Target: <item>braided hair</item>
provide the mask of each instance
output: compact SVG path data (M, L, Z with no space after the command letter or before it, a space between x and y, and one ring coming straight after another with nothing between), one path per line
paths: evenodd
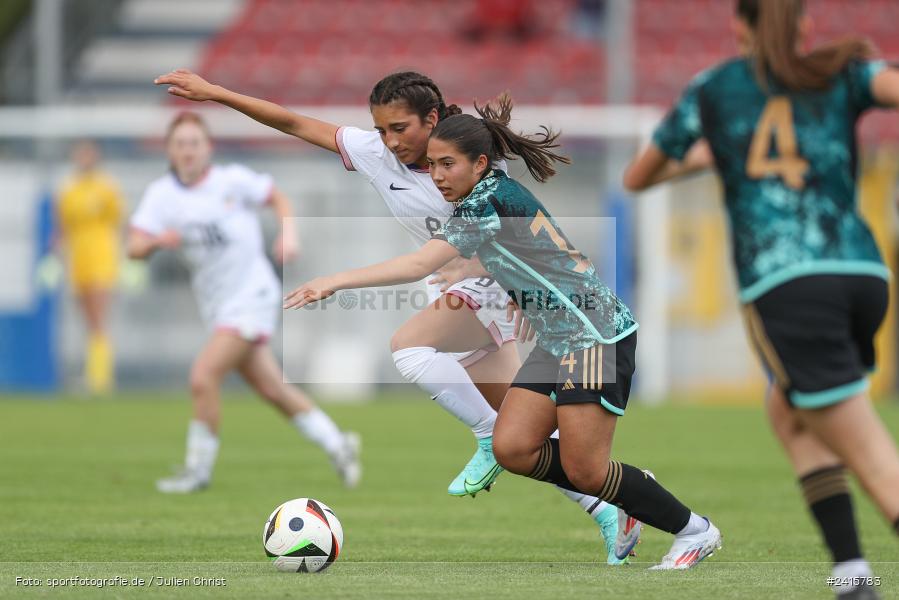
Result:
M432 110L436 110L439 120L461 113L461 109L455 103L447 106L437 85L428 77L417 72L407 71L390 74L380 80L374 87L369 98L370 107L385 105L398 101L404 102L411 111L416 113L423 121Z

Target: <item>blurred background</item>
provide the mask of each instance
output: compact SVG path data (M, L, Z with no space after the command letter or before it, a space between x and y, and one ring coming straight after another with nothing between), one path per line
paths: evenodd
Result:
M542 122L562 130L564 149L575 161L544 187L541 197L559 217L614 217L615 235L596 235L584 250L614 271L617 289L642 322L637 396L651 403L667 398L721 402L757 401L765 381L741 329L717 179L707 174L634 199L619 187L622 168L694 73L736 52L729 26L732 2L719 0L6 0L0 3L0 245L0 390L45 392L86 390L88 333L65 269L65 249L59 245L61 195L73 179L72 144L85 139L96 143L101 167L121 207L121 219L110 217L121 234L145 187L167 169L161 140L170 117L187 106L151 84L154 76L188 66L213 82L340 124L372 127L366 104L372 85L389 72L415 68L435 79L447 99L467 109L508 89L518 104L516 124L525 129ZM117 388L184 388L189 366L205 335L193 303L186 270L174 254L160 253L144 268L124 262L110 303L108 328ZM409 248L389 214L363 177L345 173L339 157L269 130L215 105L192 106L207 115L217 142L217 162L240 162L273 175L301 219L370 218L381 252L390 255ZM324 380L330 357L351 354L359 367L384 382L397 380L386 344L402 315L353 323L340 319L312 329L290 321L273 345L281 352L283 342L318 358L305 372L311 380ZM875 113L862 122L861 206L891 267L896 263L897 116ZM870 37L886 59L899 59L899 3L894 0L808 0L817 42L856 32ZM327 249L354 265L367 258L372 238L345 236L339 246L327 228L305 227L304 254L296 277L323 272L316 260ZM896 325L893 311L878 339L881 367L873 382L876 395L889 396L896 388ZM353 391L366 394L377 386L364 384ZM269 239L276 223L265 221ZM46 259L58 255L62 269ZM528 177L513 164L514 176ZM291 273L284 285L298 284Z

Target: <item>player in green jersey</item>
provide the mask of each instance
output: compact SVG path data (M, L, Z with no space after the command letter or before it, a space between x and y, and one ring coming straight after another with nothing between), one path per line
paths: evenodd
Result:
M654 134L653 144L638 156L625 175L625 186L637 191L712 162L724 181L725 205L732 229L733 255L748 332L771 380L767 408L773 428L792 463L807 502L833 555L835 580L850 582L837 590L839 596L873 597L874 591L864 583L872 573L860 550L844 466L853 472L887 519L899 530L899 458L895 443L870 405L866 375L875 365L873 338L887 310L889 276L870 231L856 211L857 154L855 128L860 115L872 107L899 107L899 72L871 59L868 43L855 38L803 53L799 50L810 25L801 0L737 0L734 27L744 54L705 71L695 78Z
M508 127L513 103L504 95L495 106L475 107L482 118L459 114L439 121L431 135L427 155L431 176L445 199L458 205L440 233L417 252L375 265L316 279L301 286L285 298L285 308L300 307L328 296L341 289L413 282L459 256L477 256L486 269L517 303L537 333L537 346L517 374L502 404L494 433L493 448L498 462L509 471L577 491L592 494L618 506L635 518L675 535L674 545L656 568L685 570L713 553L721 544L720 531L705 518L693 513L645 471L609 458L616 420L625 413L634 369L637 325L629 310L598 276L590 260L573 247L545 207L526 187L490 166L500 159L522 158L533 176L541 183L554 174L553 162L568 160L553 152L557 135L545 128L543 135L531 137L515 134ZM558 425L559 439L549 437Z
M429 305L404 324L389 341L394 362L402 377L428 393L432 400L469 427L477 439L475 453L448 487L448 494L460 497L488 490L502 471L492 454L492 432L498 408L521 363L514 341L514 327L505 321L506 293L486 275L478 261L459 260L444 266L428 283ZM434 236L454 209L444 200L428 174L426 153L430 132L440 119L461 112L457 105L447 105L438 86L429 77L417 72L394 72L377 81L368 98L375 130L366 131L353 127L342 127L301 115L269 102L230 91L182 68L154 80L158 85L166 85L170 94L194 101L214 101L233 108L266 125L341 155L345 168L363 174L416 243L423 244ZM632 547L639 538L641 525L614 507L594 497L559 488L562 493L586 512L600 529L609 564L622 564L615 548ZM452 276L470 270L463 278Z

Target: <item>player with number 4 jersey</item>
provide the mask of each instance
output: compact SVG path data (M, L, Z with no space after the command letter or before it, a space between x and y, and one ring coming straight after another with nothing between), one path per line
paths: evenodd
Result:
M889 274L872 235L856 208L858 153L855 132L859 118L872 107L899 108L899 71L872 57L871 47L864 39L850 38L804 52L805 39L812 26L801 0L737 0L733 25L742 54L696 76L656 131L651 145L636 158L625 174L625 185L637 191L712 162L723 179L725 205L732 232L733 252L747 332L771 380L766 406L773 429L790 459L809 508L833 557L835 578L870 579L871 571L861 552L845 468L851 470L899 534L899 455L894 441L869 403L867 374L875 367L874 337L887 311ZM838 587L839 598L876 598L874 589L863 585Z
M882 61L849 61L828 90L798 97L773 78L764 88L757 80L752 60L739 57L705 71L694 78L679 101L653 135L654 145L667 157L680 161L699 138L706 138L725 186L725 208L732 223L739 225L733 229L733 252L742 303L752 302L781 283L811 274L860 274L886 279L889 275L869 229L855 210L857 154L854 132L859 116L877 104L872 92L872 80L887 67Z

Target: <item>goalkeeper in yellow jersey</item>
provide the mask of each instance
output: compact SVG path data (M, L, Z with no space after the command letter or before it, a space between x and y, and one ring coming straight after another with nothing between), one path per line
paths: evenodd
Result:
M122 196L116 182L99 168L100 152L95 143L83 140L74 146L71 155L75 170L60 190L58 201L58 217L61 246L67 257L71 284L85 319L89 335L85 363L85 379L88 389L93 393L102 393L111 390L114 384L114 367L113 352L106 328L106 319L111 293L118 277L121 238L120 229L122 210Z

